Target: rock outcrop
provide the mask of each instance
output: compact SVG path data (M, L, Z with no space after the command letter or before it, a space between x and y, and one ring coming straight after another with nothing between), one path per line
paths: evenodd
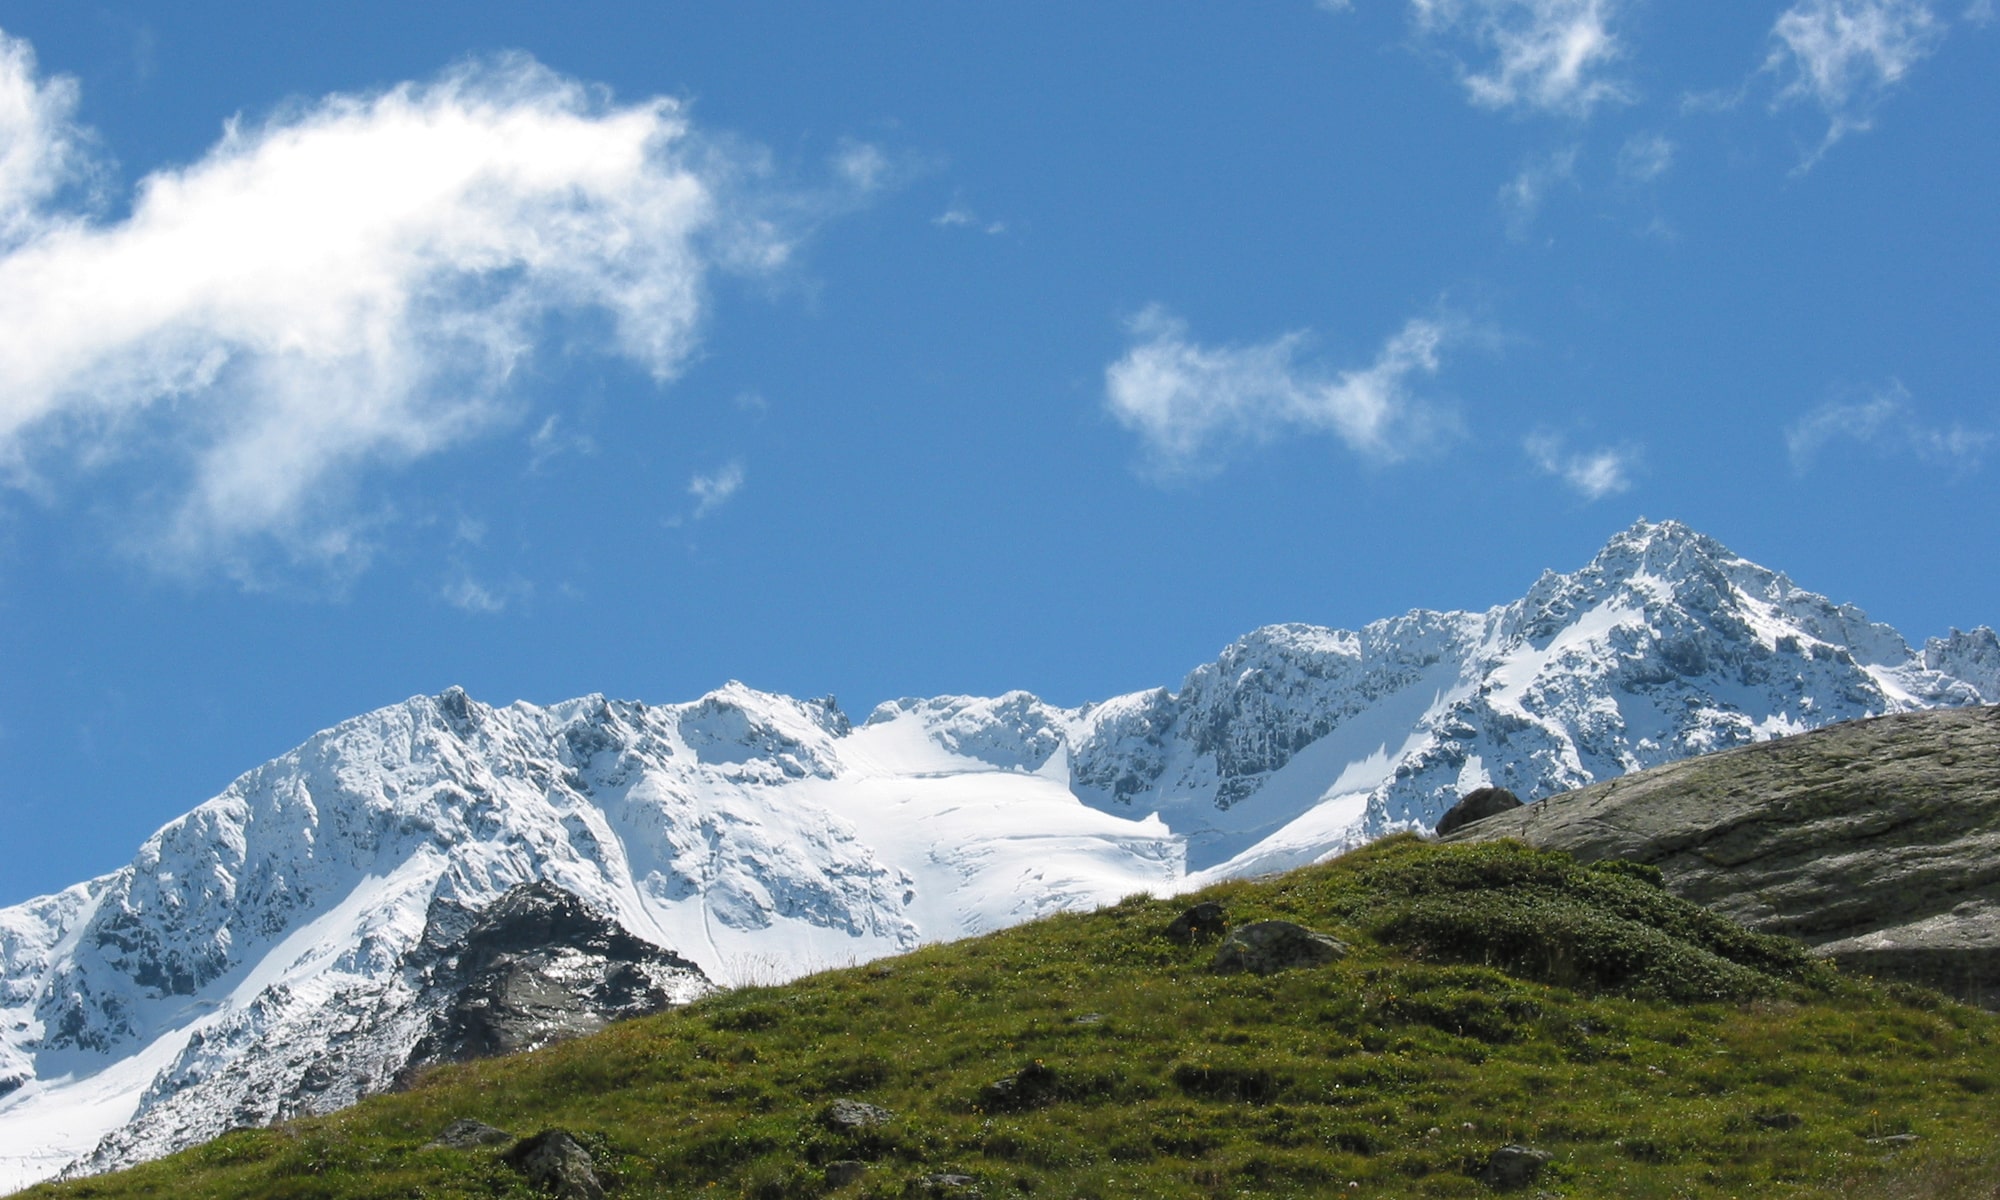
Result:
M1435 832L1440 836L1449 834L1464 826L1483 819L1522 807L1522 803L1512 791L1504 788L1489 786L1475 789L1446 811L1438 821Z
M1326 935L1283 920L1267 920L1243 925L1230 932L1218 948L1211 969L1221 973L1247 972L1259 975L1268 975L1291 969L1321 966L1344 957L1349 952L1346 944Z
M433 1013L430 1029L411 1053L405 1075L427 1066L525 1050L598 1031L612 1021L658 1011L710 988L702 969L680 955L631 934L566 891L545 881L516 885L489 907L473 915L441 902L434 905L425 940L433 955L419 1007Z
M1593 860L1618 857L1658 866L1669 889L1760 931L1797 937L1850 970L1932 986L1986 1007L2000 1006L2000 706L1882 716L1679 762L1560 795L1468 825L1449 840L1514 837Z

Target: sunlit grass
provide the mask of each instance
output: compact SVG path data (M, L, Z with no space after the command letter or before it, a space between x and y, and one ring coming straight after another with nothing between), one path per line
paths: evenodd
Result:
M1334 934L1354 949L1336 965L1263 977L1210 973L1211 946L1178 945L1160 932L1192 899L1143 899L775 987L747 988L533 1054L436 1071L411 1092L378 1098L331 1117L239 1134L120 1175L31 1190L36 1197L528 1197L531 1189L491 1151L424 1149L451 1119L472 1116L522 1135L561 1126L587 1144L613 1196L901 1196L914 1177L943 1170L977 1177L986 1196L1490 1195L1474 1173L1496 1145L1525 1141L1555 1156L1536 1189L1569 1196L1993 1196L2000 1117L1995 1018L1924 992L1837 977L1787 944L1748 934L1667 896L1641 871L1578 867L1562 856L1510 844L1441 847L1404 838L1272 881L1211 888L1234 922L1283 917ZM988 1085L1040 1062L1054 1077L1035 1104L995 1112ZM825 1128L817 1115L837 1096L891 1108L892 1124L849 1134ZM837 1159L871 1163L860 1180L830 1194L823 1168Z

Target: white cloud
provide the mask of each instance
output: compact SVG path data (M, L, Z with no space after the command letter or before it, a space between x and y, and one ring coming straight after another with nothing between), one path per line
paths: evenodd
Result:
M1624 0L1411 0L1418 31L1427 36L1452 36L1470 43L1481 65L1460 62L1460 76L1475 104L1496 109L1520 107L1585 117L1600 103L1630 99L1626 86L1604 74L1624 53L1612 29Z
M1507 222L1509 236L1519 241L1526 237L1550 192L1558 186L1573 185L1575 181L1575 167L1579 152L1576 147L1568 147L1528 161L1514 178L1501 187L1498 198Z
M1617 166L1621 178L1637 183L1652 183L1665 176L1672 167L1676 149L1674 142L1661 134L1634 134L1622 146L1617 159Z
M1638 460L1638 452L1630 447L1600 448L1586 451L1570 452L1560 437L1550 434L1535 434L1524 440L1524 448L1539 471L1562 481L1588 501L1594 502L1607 496L1625 492L1631 488L1631 473Z
M740 460L729 462L712 474L697 474L691 479L686 491L698 501L692 519L700 520L734 496L745 483L745 470Z
M1785 82L1777 98L1780 104L1807 99L1819 106L1830 122L1822 144L1806 166L1848 133L1868 129L1874 107L1919 61L1934 51L1945 34L1945 26L1924 0L1800 0L1779 16L1772 30L1773 45L1764 67Z
M1299 359L1307 336L1296 332L1257 345L1209 347L1189 341L1185 324L1154 305L1128 323L1136 344L1106 370L1107 404L1115 420L1141 437L1159 467L1169 473L1194 473L1213 468L1217 458L1235 444L1263 442L1286 432L1331 433L1363 457L1392 462L1426 447L1448 430L1450 422L1417 397L1409 386L1415 377L1436 373L1453 330L1441 319L1413 319L1387 341L1370 366L1331 373Z
M837 173L850 186L862 193L875 191L887 182L891 173L891 164L886 154L878 147L870 143L848 142L843 144L834 156L833 162Z
M1785 436L1788 452L1796 474L1805 475L1824 449L1836 441L1854 442L1886 455L1906 455L1959 473L1978 469L1984 454L1993 441L1993 434L1956 425L1946 428L1923 423L1914 408L1907 388L1895 381L1868 400L1827 402L1787 428Z
M465 612L490 615L504 611L507 602L505 598L469 576L461 576L444 586L440 591L440 597L448 604Z
M89 164L85 151L89 136L73 122L79 94L75 82L65 77L38 80L33 47L0 31L0 250L7 249L46 225L49 218L41 209L62 187L88 174Z
M108 223L51 207L62 184L76 180L78 136L66 125L75 90L65 82L38 83L25 45L0 41L0 208L14 239L0 246L0 468L21 485L56 467L167 455L186 475L142 540L162 566L241 565L271 543L297 561L334 565L367 554L344 499L365 472L407 465L518 418L507 387L551 313L601 315L608 349L666 382L698 341L707 278L716 268L765 269L784 263L792 242L749 196L730 193L749 173L695 136L675 102L657 98L623 106L520 55L462 67L435 80L368 95L336 95L260 124L234 122L201 160L141 180L127 217ZM872 186L877 172L864 148L849 146L838 169L856 186Z
M932 224L941 228L970 228L989 235L998 235L1006 232L1007 228L1005 222L985 221L969 208L959 204L954 204L932 220Z
M595 453L597 447L594 439L587 434L566 428L559 414L550 414L528 439L530 453L529 468L530 473L538 473L552 460L570 454L586 456Z

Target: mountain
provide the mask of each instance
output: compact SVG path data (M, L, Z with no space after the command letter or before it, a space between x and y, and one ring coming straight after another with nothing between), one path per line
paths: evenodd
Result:
M1927 985L1990 1008L2000 994L2000 705L1887 715L1654 768L1477 821L1450 838L1469 841L1514 837L1592 861L1615 858L1655 865L1672 891L1759 931L1789 936L1854 971Z
M439 913L481 913L518 885L545 881L629 934L699 966L676 987L772 981L1118 899L1306 864L1388 831L1428 828L1461 792L1490 782L1536 798L1674 760L1863 716L2000 700L2000 641L1988 627L1910 647L1895 630L1796 586L1679 524L1638 522L1575 574L1545 573L1521 600L1481 613L1414 612L1352 632L1290 624L1253 631L1180 684L1069 710L1027 695L895 700L856 726L833 700L797 700L731 684L692 703L659 706L589 697L550 706L487 707L456 688L353 718L255 770L149 839L127 868L0 912L0 1188L133 1161L240 1126L336 1107L392 1082L433 1035L443 997Z
M1658 874L1629 863L1591 865L1516 843L1458 845L1400 835L1277 878L1222 883L1195 896L1129 899L770 988L730 991L529 1054L455 1064L335 1115L240 1131L133 1170L34 1188L23 1200L271 1200L275 1197L423 1197L427 1200L716 1196L767 1198L1235 1197L1683 1197L1797 1200L1835 1196L1991 1200L2000 1160L1994 1137L2000 1018L1923 991L1841 976L1788 940L1757 934L1660 888Z

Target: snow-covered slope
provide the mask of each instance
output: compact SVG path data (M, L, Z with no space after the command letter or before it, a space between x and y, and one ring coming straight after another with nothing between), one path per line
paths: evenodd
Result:
M1910 648L1895 631L1810 593L1675 523L1638 523L1575 575L1545 574L1521 601L1483 613L1416 612L1351 632L1288 624L1252 632L1180 685L1071 710L1026 695L895 701L855 727L832 701L797 701L732 684L693 703L658 707L593 698L491 709L455 689L354 718L251 773L151 838L123 871L0 912L0 1191L68 1169L103 1169L200 1140L231 1126L335 1107L389 1083L423 1037L427 931L440 907L476 912L519 883L544 879L723 983L772 980L1151 890L1306 863L1388 829L1428 826L1460 792L1491 781L1531 798L1672 759L1862 715L2000 700L2000 641L1985 627Z
M1413 612L1351 633L1295 624L1258 629L1191 674L1180 689L1125 697L1083 712L1073 760L1078 794L1108 811L1157 812L1188 842L1192 881L1290 868L1396 828L1429 828L1462 793L1492 783L1533 799L1660 763L1850 719L1918 708L2000 701L2000 641L1989 627L1932 640L1920 651L1852 605L1836 605L1675 522L1640 522L1612 539L1590 564L1574 574L1545 573L1520 601L1481 613Z

